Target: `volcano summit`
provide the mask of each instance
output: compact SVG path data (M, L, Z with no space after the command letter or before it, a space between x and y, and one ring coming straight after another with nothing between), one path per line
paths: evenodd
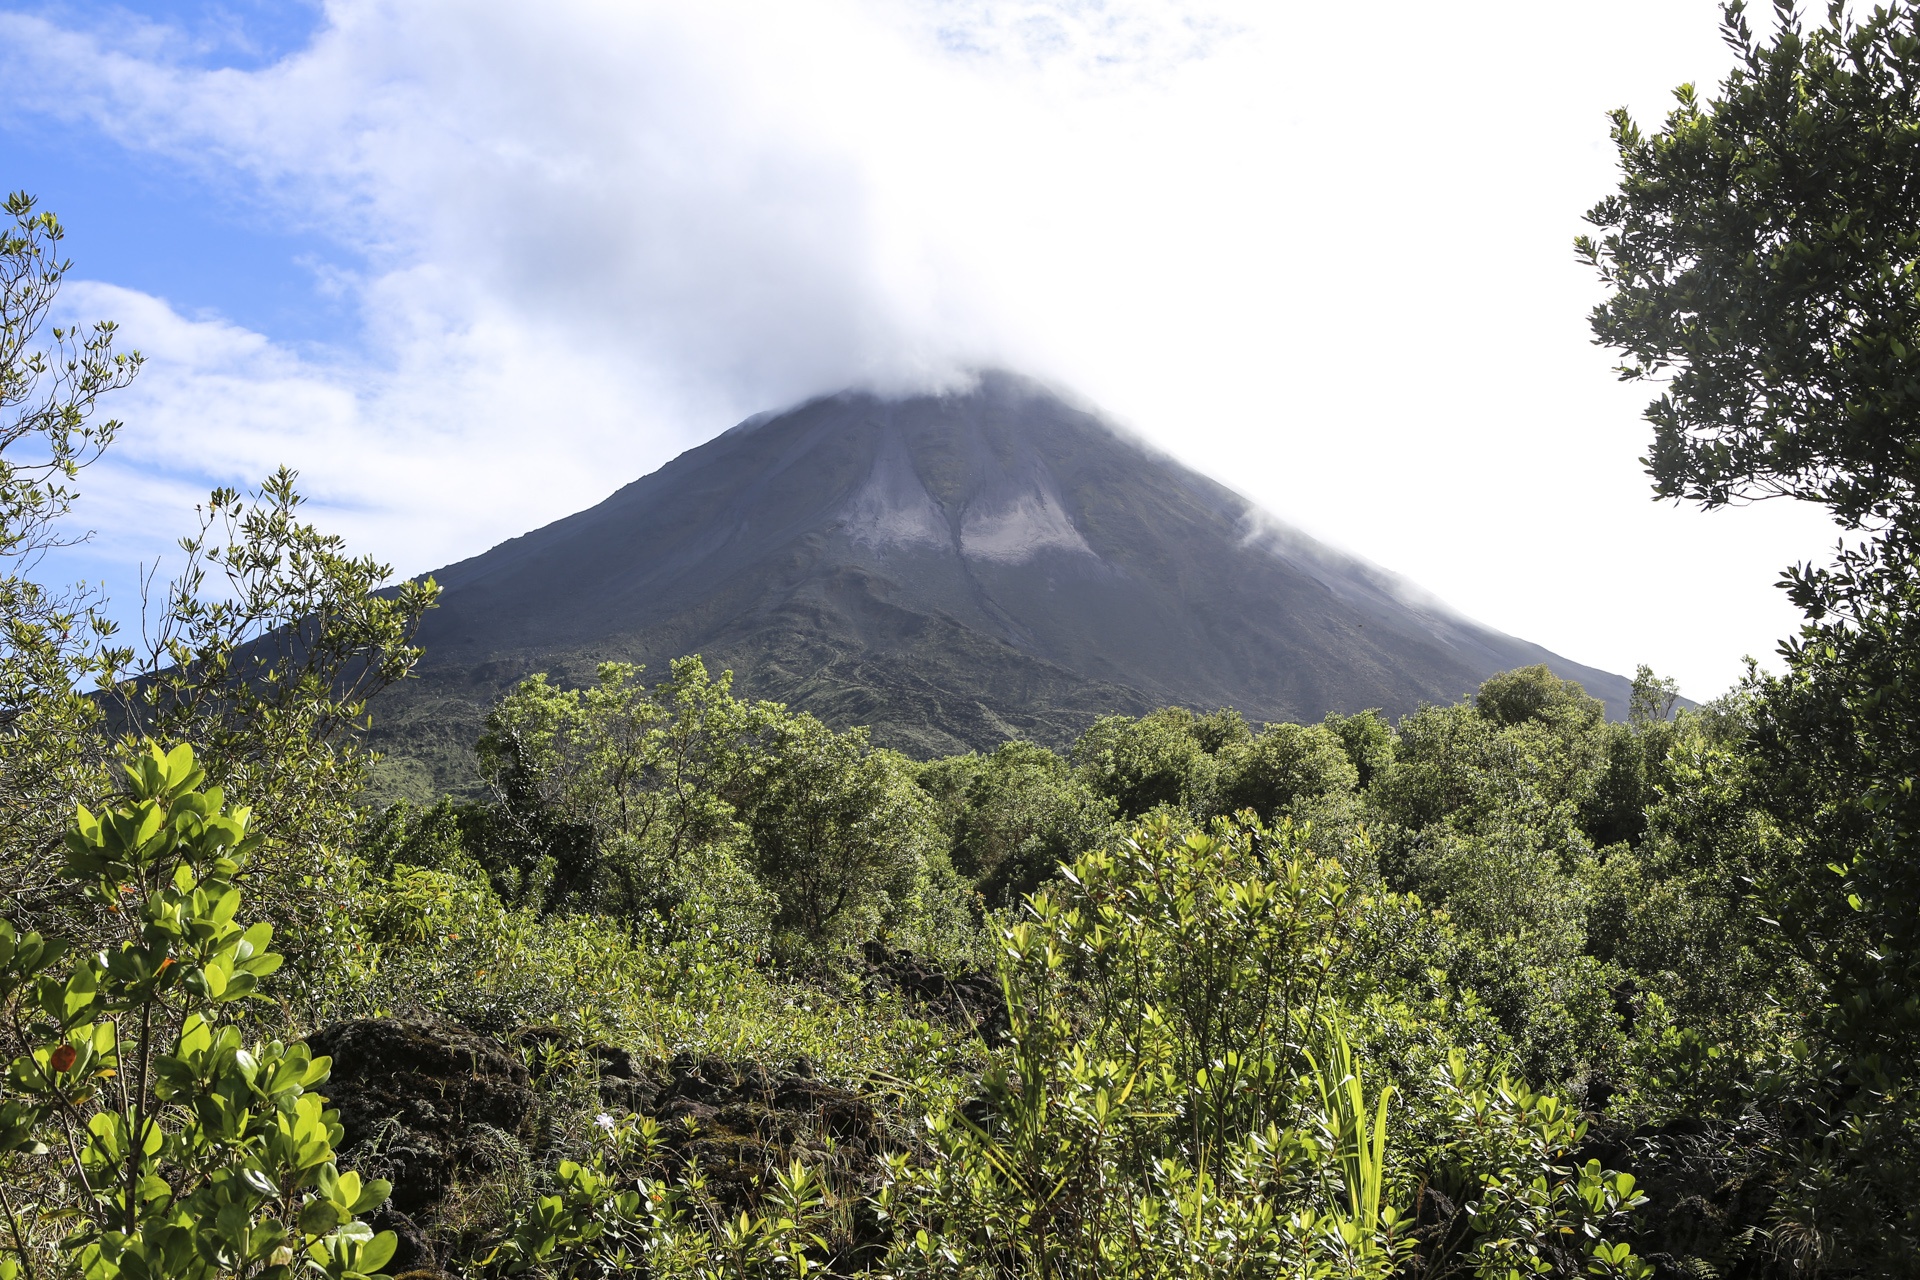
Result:
M490 702L531 671L583 683L602 660L640 661L661 675L669 658L691 653L736 672L739 690L811 711L836 726L871 724L876 741L922 755L988 747L1012 736L1065 746L1099 714L1174 705L1239 708L1251 720L1308 720L1374 706L1399 715L1426 701L1453 701L1495 671L1542 662L1624 713L1628 682L1466 620L1383 571L1292 531L1229 489L1174 462L1035 382L992 372L967 391L893 399L849 391L748 420L586 510L439 571L443 604L424 620L421 677L384 695L378 744L425 783L461 788L456 772Z

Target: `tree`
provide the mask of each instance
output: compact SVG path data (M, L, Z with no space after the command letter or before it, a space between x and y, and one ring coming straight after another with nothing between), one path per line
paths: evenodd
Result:
M282 469L251 497L221 488L200 511L200 529L182 542L187 563L146 613L152 627L135 643L121 643L94 593L50 588L35 575L45 551L85 539L68 528L78 474L112 443L123 425L97 415L101 398L126 387L140 369L140 356L114 350L116 329L107 321L83 330L46 323L70 265L56 255L64 230L27 195L15 194L4 205L11 222L0 235L0 797L0 863L13 917L29 927L92 933L109 923L53 871L55 851L76 804L92 804L111 791L110 762L139 754L150 737L191 744L214 780L238 802L258 806L267 843L255 864L262 910L282 929L297 974L316 958L304 898L322 875L341 870L369 760L358 740L369 696L410 672L419 656L411 635L438 590L431 581L386 588L391 570L299 519L294 473Z
M1367 796L1377 818L1413 832L1443 820L1460 827L1523 809L1538 823L1570 831L1578 808L1593 789L1607 746L1601 704L1584 694L1576 683L1558 681L1542 666L1495 675L1482 685L1471 706L1426 707L1399 722L1391 767L1375 778Z
M1607 762L1605 772L1582 806L1582 824L1597 847L1620 843L1637 844L1645 832L1648 806L1657 802L1663 777L1663 761L1675 740L1674 709L1679 697L1676 682L1655 676L1649 667L1640 665L1631 689L1629 717L1625 723L1610 724L1605 728Z
M947 868L932 803L914 783L911 764L896 752L871 750L864 728L837 733L808 714L800 714L780 724L769 747L766 777L748 811L754 866L761 883L777 896L776 936L787 959L837 951L906 926L924 906L930 875Z
M1590 730L1604 719L1604 705L1587 694L1577 682L1559 679L1544 665L1534 665L1497 674L1484 681L1475 694L1474 707L1483 717L1504 728L1535 721L1574 733Z
M1093 794L1062 757L1047 748L1025 742L1007 742L985 757L969 755L930 762L918 769L918 782L946 808L952 863L959 873L973 879L990 905L1010 906L1081 854L1107 843L1114 830L1113 802Z
M1749 910L1773 923L1811 977L1811 998L1796 1004L1804 1041L1791 1059L1771 1065L1778 1129L1806 1136L1784 1148L1772 1241L1805 1268L1903 1274L1920 1245L1920 1217L1909 1191L1920 1175L1913 1134L1920 1129L1920 840L1920 731L1920 355L1920 9L1897 0L1856 21L1836 2L1811 30L1778 0L1774 38L1758 41L1738 0L1726 6L1723 30L1739 64L1710 102L1683 86L1662 131L1646 136L1623 111L1613 117L1622 184L1588 215L1601 234L1577 242L1614 294L1593 313L1595 337L1623 354L1622 378L1666 381L1647 413L1655 438L1646 464L1658 495L1714 506L1782 494L1821 503L1844 525L1871 535L1828 567L1796 566L1783 582L1808 622L1783 648L1784 675L1752 678L1750 792L1800 852L1756 865Z
M1386 885L1445 908L1459 927L1460 944L1446 960L1450 976L1476 992L1513 1038L1530 1077L1567 1080L1582 1072L1605 1080L1619 1063L1622 1030L1607 991L1612 977L1586 953L1587 884L1597 852L1582 827L1582 812L1606 766L1608 738L1599 703L1538 666L1500 674L1485 681L1471 704L1424 708L1399 722L1392 765L1373 781L1365 799Z
M1250 808L1269 821L1290 812L1296 801L1355 789L1360 776L1339 736L1321 725L1272 724L1253 740L1230 748L1222 754L1220 808L1231 813Z
M46 324L70 263L56 256L65 232L52 212L35 212L38 202L22 191L7 196L3 208L13 224L0 233L0 416L0 556L18 563L65 541L57 527L76 496L69 483L107 448L123 424L114 419L94 420L99 398L129 385L142 364L140 354L114 351L115 325L102 321L85 330ZM44 329L51 342L39 341Z
M1123 716L1101 716L1075 744L1072 758L1083 780L1096 794L1112 799L1125 816L1139 816L1159 805L1182 807L1199 817L1213 811L1217 766L1204 737L1223 745L1235 735L1219 732L1212 718L1201 719L1185 708L1168 707L1136 719ZM1244 721L1238 724L1244 736Z
M670 679L647 688L631 664L604 664L589 689L562 689L535 675L491 712L478 752L499 801L478 824L476 852L504 896L541 909L604 913L655 929L686 906L755 953L774 940L786 961L810 961L881 936L925 946L938 920L950 934L955 900L963 891L948 861L933 803L914 782L914 768L897 753L871 749L864 728L838 734L812 716L732 696L730 672L711 679L698 657L675 660Z
M150 740L182 741L199 752L214 783L267 814L259 833L270 843L263 859L281 890L334 871L352 842L370 758L360 742L370 697L411 672L423 651L411 642L420 618L438 599L432 579L386 588L393 570L371 556L350 556L342 539L300 519L295 472L282 468L251 496L219 488L199 510L200 529L180 542L187 562L155 605L143 648L109 647L100 652L100 682L124 751ZM268 896L261 904L284 930L305 918L298 906ZM288 942L303 959L308 950L295 930Z
M1328 713L1323 723L1341 742L1357 772L1357 787L1365 788L1392 764L1394 732L1381 715L1380 709L1372 708L1349 715Z
M5 198L6 226L0 230L0 795L6 821L0 824L0 865L9 869L6 889L16 908L61 891L46 867L76 802L98 795L106 780L97 706L81 692L98 669L98 646L112 631L86 591L50 589L32 576L46 550L78 540L60 526L75 499L74 480L112 441L122 424L96 415L101 398L128 386L141 367L139 354L115 351L115 326L105 321L85 330L47 324L69 263L57 255L64 231L57 219L22 192Z
M1834 3L1824 24L1807 31L1787 0L1774 0L1779 32L1769 44L1756 41L1741 0L1725 5L1723 31L1739 65L1708 102L1687 84L1660 132L1645 135L1624 109L1613 113L1613 134L1621 165L1621 187L1588 212L1599 236L1581 236L1576 246L1614 292L1591 316L1596 339L1623 354L1622 378L1665 382L1646 412L1655 434L1646 465L1659 498L1691 499L1710 507L1780 494L1821 502L1850 526L1910 517L1920 496L1920 166L1920 10L1897 1L1856 22Z
M765 742L782 715L775 704L743 702L731 693L731 672L712 679L699 658L676 659L669 678L650 687L641 682L642 668L631 664L603 663L592 687L562 690L541 673L525 681L490 713L478 750L484 775L498 798L485 852L502 893L540 908L664 914L691 897L727 904L736 927L754 931L740 912L761 909L751 885L743 883L746 829L738 814L765 765Z

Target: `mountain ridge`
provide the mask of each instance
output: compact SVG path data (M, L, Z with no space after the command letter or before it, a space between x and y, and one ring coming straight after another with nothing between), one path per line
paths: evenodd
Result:
M442 604L423 624L421 678L384 695L381 749L419 761L444 786L452 731L471 735L491 701L533 670L584 683L600 660L642 661L661 674L667 659L694 652L737 673L741 691L809 709L837 726L870 723L876 741L925 755L987 746L1016 735L1063 747L1099 713L1139 713L1160 705L1235 706L1254 720L1306 719L1377 705L1393 715L1463 695L1492 671L1543 661L1624 714L1628 682L1469 620L1386 570L1321 543L1039 382L988 371L970 389L897 398L846 390L745 420L593 506L441 570ZM408 741L424 731L444 740L424 753Z

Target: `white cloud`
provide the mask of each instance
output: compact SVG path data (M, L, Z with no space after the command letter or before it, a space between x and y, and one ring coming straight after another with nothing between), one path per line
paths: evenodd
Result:
M77 314L116 316L149 358L149 366L113 410L132 425L87 478L81 516L98 533L95 555L126 560L152 557L182 531L183 517L214 483L248 487L283 463L299 467L304 491L330 527L416 573L464 557L534 520L558 518L611 488L607 453L621 453L626 435L657 441L671 426L635 412L602 377L602 370L560 343L543 343L512 320L473 314L461 332L407 330L403 318L384 325L392 361L382 366L304 359L258 335L216 319L187 319L149 296L110 286L81 283L62 302Z
M1651 507L1632 458L1644 447L1640 392L1614 386L1581 321L1596 289L1570 259L1579 213L1611 180L1602 111L1624 99L1656 114L1671 83L1720 74L1713 0L1345 6L1144 0L546 0L335 0L312 47L265 69L204 71L174 59L151 29L135 44L0 13L0 103L69 117L262 202L274 217L344 246L335 281L358 306L364 329L341 351L304 351L104 285L72 300L116 316L155 360L125 415L135 424L87 506L110 547L143 547L157 510L200 481L253 478L281 461L300 467L333 521L408 571L424 570L581 507L747 413L851 382L919 385L998 360L1073 384L1154 439L1290 518L1410 577L1470 614L1599 666L1651 661L1705 694L1792 622L1768 585L1780 563L1820 547L1825 527L1804 511L1699 514Z

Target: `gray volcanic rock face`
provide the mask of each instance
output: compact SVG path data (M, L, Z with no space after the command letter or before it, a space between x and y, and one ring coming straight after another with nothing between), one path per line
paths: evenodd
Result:
M1031 381L993 372L967 392L892 400L849 391L744 423L584 511L439 572L444 604L425 620L422 678L384 696L382 749L429 764L438 785L462 786L456 764L490 701L534 670L584 682L600 660L642 661L663 675L668 658L699 652L713 669L733 668L742 692L789 702L837 725L872 724L876 741L923 754L988 747L1013 735L1064 746L1098 714L1176 704L1237 707L1252 720L1303 720L1375 706L1394 714L1461 696L1494 671L1542 661L1624 712L1628 683L1462 619L1380 570L1293 532L1228 489L1159 455Z

